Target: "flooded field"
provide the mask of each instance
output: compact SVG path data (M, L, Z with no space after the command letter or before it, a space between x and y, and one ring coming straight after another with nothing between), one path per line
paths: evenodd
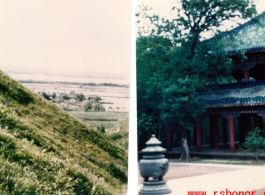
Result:
M90 126L104 125L107 128L111 128L129 116L129 95L130 91L128 78L120 75L96 74L91 75L85 72L81 73L49 72L31 72L15 71L14 70L5 72L18 81L24 86L36 93L40 94L44 93L50 96L55 93L58 100L62 94L83 94L86 99L82 101L60 100L54 103L59 107L66 110L70 114ZM100 103L106 111L98 112L86 112L84 108L85 104L89 102L88 98L98 96L101 98ZM102 86L101 83L106 83L113 86Z
M102 104L106 111L108 111L110 106L113 108L118 107L120 107L120 111L124 111L128 112L129 110L129 94L130 90L129 87L124 87L102 86L85 86L79 85L57 84L50 84L30 83L23 83L24 86L30 89L34 92L36 93L40 92L44 92L50 94L54 93L58 96L63 93L68 94L71 92L73 92L78 94L83 93L87 99L90 96L97 96L101 97L101 101L103 102L110 103L112 104Z

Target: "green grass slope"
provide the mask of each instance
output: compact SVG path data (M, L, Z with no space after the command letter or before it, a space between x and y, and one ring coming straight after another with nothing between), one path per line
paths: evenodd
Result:
M108 137L72 117L66 112L40 97L13 80L7 75L0 71L0 195L10 194L15 195L28 194L57 194L63 195L67 194L72 195L76 194L80 195L85 194L113 194L117 195L126 193L127 183L127 165L128 156L126 150L116 144Z
M116 144L128 150L129 132L129 117L128 117L122 121L117 125L114 127L110 129L106 130L107 135L108 133L109 138L113 140Z

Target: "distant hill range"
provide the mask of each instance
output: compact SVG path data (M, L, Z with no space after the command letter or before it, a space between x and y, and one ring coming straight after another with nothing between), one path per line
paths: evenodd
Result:
M81 195L90 194L94 195L99 194L108 195L112 194L117 195L126 193L127 185L127 177L128 155L126 150L114 143L112 139L94 128L90 127L79 121L52 103L45 100L39 96L12 79L7 75L0 71L0 194L58 194Z
M91 86L105 86L122 87L129 88L129 85L125 84L121 85L122 84L106 83L101 83L97 84L92 82L87 83L83 82L72 82L56 81L43 81L27 80L18 80L18 82L22 84L25 83L30 83L47 84L69 84L74 85Z

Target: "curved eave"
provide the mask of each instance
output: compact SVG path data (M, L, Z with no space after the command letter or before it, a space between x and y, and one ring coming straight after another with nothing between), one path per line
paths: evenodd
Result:
M205 103L206 108L220 108L235 107L245 107L260 106L264 106L265 104L265 102L253 101L247 102L243 102L243 103L239 101L231 103Z

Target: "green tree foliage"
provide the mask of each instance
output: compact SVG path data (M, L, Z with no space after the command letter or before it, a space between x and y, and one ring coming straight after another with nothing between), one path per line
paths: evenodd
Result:
M85 111L105 111L105 109L101 103L98 102L102 99L98 96L94 96L96 97L88 97L88 101L89 100L84 106Z
M117 110L118 113L118 110L121 108L117 106L117 107L114 108Z
M85 95L84 96L81 92L81 94L77 94L77 96L78 100L82 102L84 100L86 100Z
M151 31L152 34L162 35L168 37L176 43L179 43L183 41L183 39L188 40L190 44L190 55L191 59L194 56L197 43L202 32L211 31L218 31L218 29L223 23L225 21L229 20L246 19L256 14L256 6L254 5L252 0L185 0L180 0L179 3L172 7L172 12L177 16L172 19L165 18L161 18L157 15L149 15L146 7L142 8L142 13L136 14L142 17L149 18L151 23L157 28L153 29L151 25L146 28L152 28ZM151 32L144 28L138 33L147 32Z
M101 126L97 126L97 128L101 133L105 133L105 128L103 124Z
M70 99L67 95L63 95L62 98L64 100L69 100Z
M143 136L148 132L153 131L154 133L157 129L157 123L160 116L161 110L159 107L163 99L162 95L165 82L167 79L166 70L170 63L168 58L170 49L174 47L173 46L170 40L166 38L159 36L149 36L147 37L138 37L136 41L136 53L137 75L137 115L138 137ZM139 148L145 147L145 139L143 142Z
M198 41L199 36L203 31L207 31L215 29L221 26L223 21L230 20L238 18L242 18L245 19L253 16L256 12L255 5L253 5L251 0L232 0L234 1L228 0L181 0L182 5L181 9L177 9L178 13L182 15L181 17L177 19L178 24L182 25L184 28L184 30L189 30L189 33L186 34L190 42L190 51L191 58L194 56L195 52L196 45Z
M44 99L49 100L51 100L50 96L48 95L44 92L42 92L42 97L43 95Z
M142 117L143 113L153 117L153 123L157 123L157 118L162 118L165 124L177 123L182 132L182 139L187 141L187 130L194 129L194 123L205 110L198 94L204 91L206 85L218 83L218 78L228 77L232 69L232 62L228 58L220 40L221 36L217 35L212 42L203 42L200 36L203 31L216 30L221 26L223 21L231 19L244 18L252 17L256 12L255 6L248 0L238 0L234 1L222 0L180 0L180 8L173 6L172 11L176 11L176 17L172 20L161 18L156 15L149 15L145 8L137 16L149 18L151 29L149 36L145 37L139 36L136 41L137 69L138 117ZM142 125L148 122L140 119L138 123L139 130L144 129ZM141 30L137 33L140 35L147 32L144 26L144 31ZM183 145L187 154L188 147ZM151 120L147 116L146 120Z
M144 135L150 136L151 132L156 132L158 128L158 123L155 122L155 118L154 113L150 113L149 115L145 112L141 111L143 112L138 112L137 122L138 136L138 140L140 140L140 137L147 137ZM146 140L144 140L143 143L139 143L139 148L143 148L147 146L145 144Z
M92 110L93 106L90 102L87 102L84 107L85 111L87 111Z
M101 105L103 104L97 103L94 105L94 111L105 111L105 108Z
M94 96L92 97L88 97L88 100L91 100L95 102L93 103L99 103L102 99L98 96Z
M265 151L265 138L261 136L261 130L257 127L250 132L249 132L248 136L246 136L245 142L242 144L243 148L248 149L252 152L253 152L254 157L258 162L260 154ZM243 150L242 147L241 149Z
M211 54L208 53L208 47L204 42L198 43L197 48L200 52L195 53L194 57L190 60L187 50L190 46L188 42L183 42L181 47L174 47L169 52L169 63L164 73L167 77L165 82L164 82L162 95L163 97L163 102L160 106L164 121L169 121L177 119L179 124L181 127L189 130L193 129L194 121L205 111L198 94L205 91L205 85L213 84L217 84L217 77L227 76L231 73L232 67L232 61L226 57L225 51L220 48ZM215 48L214 44L211 48Z
M52 99L53 97L54 99L57 97L56 93L53 93L52 95Z
M148 37L139 37L137 40L137 89L138 99L137 103L138 109L138 132L139 136L145 133L142 131L150 131L155 132L158 127L159 118L163 119L164 123L168 124L173 122L178 124L181 129L192 130L197 119L205 110L198 95L198 92L204 92L206 84L213 84L218 82L216 78L224 76L228 76L231 72L232 66L231 60L225 57L225 51L220 47L215 47L216 41L212 42L212 54L208 53L209 46L202 42L198 44L199 52L195 54L194 58L190 59L187 50L189 43L184 41L181 47L174 47L170 40L166 38L151 35Z

